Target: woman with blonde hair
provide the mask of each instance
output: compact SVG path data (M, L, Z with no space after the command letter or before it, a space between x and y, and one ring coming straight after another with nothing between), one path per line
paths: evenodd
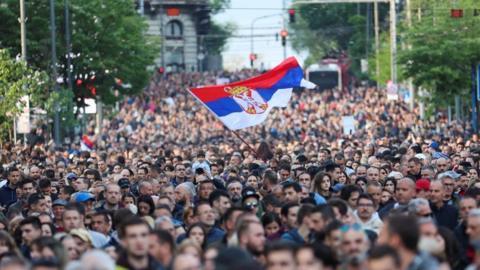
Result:
M0 261L3 257L8 256L12 256L20 258L22 257L21 253L13 238L10 235L10 234L5 231L1 230L3 231L0 231Z
M185 239L185 240L181 242L181 244L177 246L177 255L184 254L189 254L200 259L202 259L203 253L203 251L200 245L195 240L191 239Z

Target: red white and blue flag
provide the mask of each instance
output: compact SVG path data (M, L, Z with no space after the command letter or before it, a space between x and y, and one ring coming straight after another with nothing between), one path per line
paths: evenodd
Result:
M83 135L82 137L81 146L81 151L86 151L90 152L94 147L94 143L87 135Z
M267 117L271 109L275 107L286 107L291 97L293 88L297 87L314 88L316 85L308 81L303 78L303 71L297 61L294 57L290 57L270 71L258 76L246 80L224 85L214 86L208 86L188 90L219 119L231 130L241 129L262 123Z

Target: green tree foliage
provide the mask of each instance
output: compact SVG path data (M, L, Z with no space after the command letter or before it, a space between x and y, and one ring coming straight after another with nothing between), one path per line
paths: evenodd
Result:
M234 32L236 28L233 23L219 23L213 20L212 19L210 26L208 34L204 39L205 47L207 54L214 55L219 55L224 50L228 40ZM223 12L225 8L229 8L231 0L210 0L210 6L211 14L214 15Z
M0 53L0 140L6 138L9 130L12 128L13 122L13 118L19 115L25 104L20 103L19 101L21 97L26 96L35 97L40 93L48 91L48 76L43 72L35 71L27 66L24 61L18 61L12 58L7 50L1 48Z
M224 10L226 8L230 6L230 4L231 0L210 0L210 6L212 14L217 14Z
M207 53L215 55L220 54L224 50L228 40L234 32L236 28L234 24L230 23L221 24L214 21L212 21L210 27L209 34L205 38L204 42Z
M404 66L404 76L412 78L415 85L420 86L430 92L432 100L436 101L436 105L445 105L452 101L453 95L466 95L469 91L471 84L471 66L480 62L480 27L480 17L473 15L473 8L476 2L472 0L457 1L456 7L450 1L442 0L434 3L421 3L421 20L414 19L412 27L404 31L406 42L411 45L411 49L400 51L399 63ZM450 8L464 8L464 18L451 18L450 13Z
M298 51L308 51L309 55L305 64L309 64L317 62L327 55L336 55L340 52L348 52L349 56L352 61L352 70L358 76L360 76L360 60L367 57L366 53L371 51L374 39L373 34L373 5L371 4L370 28L369 30L370 38L367 43L366 15L367 4L351 4L310 4L296 5L298 17L297 22L289 26L293 29L292 42L293 48ZM388 5L379 5L381 23L384 21L387 13Z
M94 97L94 91L106 103L111 103L115 101L113 88L118 77L125 84L131 84L129 88L121 89L121 93L127 95L140 93L148 81L150 75L146 67L153 64L155 52L159 49L144 36L148 25L135 11L133 2L129 0L78 0L70 2L71 24L72 59L74 79L74 92L77 97ZM34 0L28 0L26 5L27 15L27 38L28 62L35 68L43 70L51 70L50 49L49 8L48 1ZM1 45L10 49L14 55L20 51L18 17L19 9L17 0L7 0L0 8L0 15L2 22L0 29L0 37ZM63 1L56 1L57 47L58 65L59 75L66 77L66 58L64 8Z
M369 78L370 78L377 82L382 86L386 86L387 82L391 79L391 60L390 37L390 32L383 32L380 36L379 64L380 68L380 75L377 79L376 72L376 57L375 52L376 51L372 50L368 59L368 64L369 68L368 73ZM403 66L397 63L397 81L401 81L404 80L403 71Z

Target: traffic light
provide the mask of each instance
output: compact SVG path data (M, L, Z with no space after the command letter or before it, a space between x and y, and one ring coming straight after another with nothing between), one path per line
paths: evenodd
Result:
M451 9L451 17L454 18L462 18L463 16L463 9Z
M210 8L206 5L201 5L196 8L195 8L194 12L196 19L196 26L197 34L200 35L207 35L209 31L211 23L210 18L210 12L211 12Z
M250 62L250 66L252 67L254 66L254 62L257 58L257 54L253 53L250 53L249 56Z
M284 29L280 32L282 46L286 46L286 40L288 35L288 31Z
M289 18L289 22L291 23L295 23L295 11L296 13L295 9L292 8L288 10Z
M163 74L165 71L164 67L158 67L157 71L159 74Z

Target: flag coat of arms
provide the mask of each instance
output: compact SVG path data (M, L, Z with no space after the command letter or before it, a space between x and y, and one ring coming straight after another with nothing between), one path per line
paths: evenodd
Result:
M290 57L273 69L259 76L242 81L224 85L202 87L190 89L190 93L194 96L231 130L236 130L256 125L262 123L267 117L271 109L275 107L286 107L291 97L293 87L315 88L315 84L308 81L303 78L303 71L297 61L294 57Z

